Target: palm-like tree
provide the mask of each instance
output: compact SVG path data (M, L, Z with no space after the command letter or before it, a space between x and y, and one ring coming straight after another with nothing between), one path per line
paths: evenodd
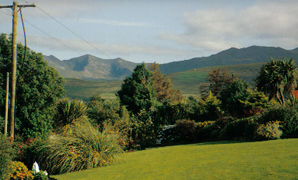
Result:
M286 59L277 60L271 59L271 61L263 65L256 80L256 85L258 89L264 92L269 95L269 99L271 100L273 98L277 98L280 103L280 104L284 104L284 94L287 93L291 93L291 92L296 86L296 75L297 77L296 68L297 68L295 64L294 63L293 59L288 60Z

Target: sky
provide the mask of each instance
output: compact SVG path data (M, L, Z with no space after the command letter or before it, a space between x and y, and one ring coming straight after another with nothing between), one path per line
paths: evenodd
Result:
M80 0L16 0L20 4L36 4L36 8L30 7L22 8L22 12L25 22L25 27L28 47L37 52L41 52L45 55L53 55L62 60L66 60L84 55L89 54L105 59L119 58L138 63L144 62L149 63L156 62L160 64L176 61L186 60L191 58L209 56L232 47L239 48L248 47L254 45L261 46L280 47L286 49L293 49L298 47L298 0L292 0L182 0ZM10 34L12 30L12 9L2 9L0 11L0 33ZM18 42L24 44L24 35L19 14L18 29ZM13 0L0 0L0 5L13 5Z

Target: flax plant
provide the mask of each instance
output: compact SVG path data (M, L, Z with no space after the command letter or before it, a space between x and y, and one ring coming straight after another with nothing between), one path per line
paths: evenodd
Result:
M109 134L104 131L100 132L92 126L86 118L81 118L66 126L60 129L59 134L52 135L49 139L44 145L37 148L36 156L41 163L43 161L42 168L47 170L51 174L59 174L69 172L78 171L83 169L87 169L96 167L109 165L117 161L117 154L123 152L121 147L118 143L119 134Z

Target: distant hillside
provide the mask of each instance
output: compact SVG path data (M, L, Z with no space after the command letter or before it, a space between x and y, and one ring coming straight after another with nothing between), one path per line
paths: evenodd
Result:
M180 72L168 74L167 76L172 80L174 89L178 89L185 95L189 95L198 94L200 85L201 84L206 82L205 77L214 69L226 69L231 73L233 73L238 76L238 78L242 79L246 82L251 83L249 84L254 84L254 79L256 78L259 71L261 67L264 63L252 63L252 64L230 65L215 66L199 68L187 71Z
M212 69L223 69L225 68L231 72L236 74L240 78L246 81L246 82L253 83L253 79L255 79L261 67L264 63L252 63L254 64L234 65L222 66L218 66L199 68L187 71L173 73L166 75L171 79L173 84L173 88L181 91L184 96L195 95L199 95L199 87L201 83L206 83L205 79L208 73L212 71ZM66 79L65 88L67 92L66 95L71 98L77 98L87 100L94 95L100 94L104 99L108 99L115 98L115 93L119 90L123 81L91 81L76 79Z
M185 71L190 70L197 68L207 67L214 66L227 65L248 64L252 63L267 62L269 61L271 57L276 59L283 58L291 58L298 59L298 48L291 50L287 50L277 47L267 47L253 46L239 49L235 48L231 48L208 57L193 58L189 60L180 61L163 64L159 67L162 73L166 74Z
M268 62L271 57L276 59L283 58L291 58L298 59L298 48L291 50L287 50L277 47L266 47L253 46L239 49L235 48L231 48L208 57L193 58L189 60L179 61L159 65L163 74L167 74L181 72L206 67L226 65L236 65L266 62ZM137 64L132 62L127 61L120 58L106 60L90 55L85 55L83 56L62 61L53 56L44 56L44 58L48 63L59 71L60 75L66 78L75 78L87 80L123 80L125 77L130 76Z
M122 81L93 81L85 80L70 78L66 78L65 81L66 81L64 85L66 92L66 96L70 98L75 99L89 100L92 96L96 95L100 95L104 98L107 99L111 99L115 98L115 94L121 87Z
M57 69L60 75L65 78L75 78L87 80L121 80L128 76L130 76L134 69L137 64L132 62L127 61L120 58L112 59L105 60L91 55L86 55L68 60L62 61L55 57L51 55L52 56L44 56L45 61L47 61L49 65Z

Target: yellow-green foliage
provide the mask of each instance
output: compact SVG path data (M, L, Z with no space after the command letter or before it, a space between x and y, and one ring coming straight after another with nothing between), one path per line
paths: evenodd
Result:
M91 120L93 122L100 125L107 121L113 123L119 119L120 118L120 114L119 114L121 110L120 104L118 100L114 99L115 100L91 100L91 102L86 105L88 105L88 109L87 112L88 116Z
M31 180L33 177L32 171L27 168L22 162L17 161L13 161L9 166L10 174L9 173L10 179L11 180Z
M258 128L256 132L256 136L257 135L259 139L264 139L268 140L273 139L279 139L281 137L282 133L282 131L278 128L280 127L279 122L280 121L270 121L265 124L261 124Z
M41 168L46 170L52 174L58 174L75 171L102 166L108 165L115 162L117 154L122 152L121 146L119 144L119 135L116 133L111 134L104 131L100 132L87 121L79 120L71 124L57 135L52 135L48 141L43 145L36 148L36 152L35 157L39 162L44 162L40 164Z
M208 97L204 100L200 100L199 105L198 103L197 107L194 107L195 111L195 113L199 117L195 118L197 121L215 120L219 118L223 113L223 112L220 107L221 105L221 101L215 96L210 92Z
M205 122L200 122L196 123L197 128L200 128L201 129L207 126L214 124L216 121L203 121Z
M248 88L247 90L248 94L248 96L244 101L240 100L244 107L244 109L263 109L269 106L269 101L267 96L262 92L256 90L252 90Z

